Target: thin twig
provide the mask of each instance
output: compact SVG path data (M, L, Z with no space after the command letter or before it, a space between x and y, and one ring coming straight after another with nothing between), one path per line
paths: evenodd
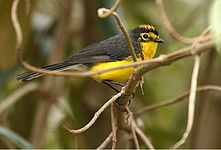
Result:
M19 100L20 100L21 97L27 94L32 91L37 89L38 88L38 84L34 82L31 82L27 84L17 90L4 100L0 103L0 117L4 111L8 109L8 107L9 107L15 103Z
M133 138L135 146L136 149L140 149L139 143L137 137L135 129L136 124L134 118L133 119L133 114L129 109L127 106L127 112L129 116L130 122L131 131Z
M18 2L19 4L20 0L14 0L12 5L11 14L12 21L16 34L17 43L16 44L17 49L20 49L21 47L21 46L23 39L22 33L21 29L20 24L17 17L17 10Z
M109 135L97 149L97 150L101 150L105 148L111 140L113 135L112 131Z
M22 43L23 39L22 32L19 21L17 17L17 7L20 0L14 0L12 5L11 16L14 29L15 29L17 42L16 51L17 60L22 67L30 71L36 72L38 73L51 75L56 76L82 77L86 77L110 71L108 68L108 70L104 70L100 72L100 70L96 71L91 71L85 72L79 73L81 72L64 72L50 71L38 68L31 65L24 61L22 57L21 52ZM117 21L124 34L126 39L128 42L130 50L131 53L134 61L136 61L136 55L133 48L130 38L124 26L120 20L119 16L114 12L113 14ZM109 10L103 8L102 10L100 9L102 12L103 15L103 12L109 12Z
M136 113L135 112L135 117L137 117L149 111L154 110L158 108L165 107L163 106L168 106L170 105L181 101L185 99L184 98L188 97L190 93L190 91L186 91L188 92L185 92L180 95L176 98L169 100L161 102L157 104L153 104L145 107L140 110ZM213 90L220 91L221 93L221 86L209 85L204 85L206 86L201 86L197 88L197 92L205 91L209 90Z
M190 92L189 99L188 114L188 118L186 130L183 135L182 139L177 142L176 144L171 147L171 149L175 149L182 145L183 144L184 144L187 138L191 131L194 120L195 103L196 96L197 82L198 75L200 64L200 56L198 55L196 55L195 58L194 66L192 76Z
M94 75L99 74L110 71L120 69L131 67L133 67L143 65L149 65L154 64L154 67L151 67L151 69L155 69L156 68L164 65L168 65L180 59L187 57L192 56L191 50L192 52L192 47L186 47L188 48L183 48L179 50L174 52L167 55L163 55L163 57L159 57L147 60L135 62L132 63L109 68L95 71L75 72L63 72L49 71L45 70L35 67L32 66L23 61L21 57L22 62L21 63L24 68L30 71L36 72L38 73L45 74L53 76L61 76L76 77L80 78L85 77L89 77ZM208 42L201 44L197 47L193 49L196 51L194 52L199 54L209 50L211 50L215 47L214 42L215 41L208 41ZM147 66L143 68L147 68L148 67L148 72L150 67Z
M112 133L113 134L112 139L112 150L114 150L116 147L117 140L116 135L116 130L117 132L116 127L114 112L114 105L115 104L111 103L111 119Z
M204 30L201 34L201 36L205 36L205 35L209 34L212 27L213 26L209 26L205 29Z
M106 72L113 70L126 68L131 67L135 67L140 65L144 65L156 63L160 63L160 65L158 64L153 68L158 67L165 64L161 64L161 62L167 63L167 61L176 60L192 55L191 50L192 52L192 47L185 48L165 56L166 56L164 59L160 58L156 58L154 59L136 62L128 64L110 68L101 70L94 71L78 72L63 72L49 71L45 70L32 66L23 60L21 53L22 39L22 33L19 22L18 20L16 10L17 12L17 8L18 2L21 0L14 0L12 7L11 15L13 24L16 34L17 44L16 49L17 57L18 61L22 67L30 71L36 72L38 73L56 76L60 76L79 77L87 77ZM199 45L195 50L196 53L201 53L208 50L212 49L215 46L213 41L210 41ZM131 50L132 54L135 51ZM172 60L168 60L169 57ZM133 46L129 46L132 47L133 49Z
M171 35L173 37L177 40L183 43L190 44L192 44L197 38L198 37L194 38L187 38L182 36L177 32L176 31L171 24L168 18L167 17L163 4L163 0L156 0L156 4L158 8L160 16L164 25L167 29L168 31Z
M99 14L100 19L101 18L105 18L111 15L112 15L112 14L117 8L118 7L121 0L116 0L114 5L113 6L109 11L110 12L102 13L104 14Z
M128 45L133 61L136 62L137 60L136 54L134 48L132 44L131 39L125 27L121 21L120 18L116 12L112 12L111 14L114 16L117 22L119 27L122 31L124 35ZM98 15L99 17L103 15L103 14L110 13L110 12L111 11L105 8L101 8L99 9L98 10Z
M194 54L198 54L202 53L202 51L211 49L210 44L208 45L204 45L205 43L204 44L200 44L199 46L193 48L193 46L191 46L187 48L183 48L182 50L174 52L174 53L166 55L162 55L155 59L151 59L150 61L156 61L156 60L157 58L157 61L158 62L154 63L144 66L136 67L132 73L132 75L128 81L124 89L125 90L124 99L122 99L122 103L127 104L131 95L133 94L139 84L138 84L143 75L148 72L160 66L166 65L170 65L172 63L177 61L177 60L187 56L188 55L193 55L193 50L194 52ZM126 107L125 105L121 105L118 107L122 112L125 111ZM213 46L214 42L215 41L210 41ZM141 61L141 63L144 62L146 62L146 59L145 61ZM179 54L182 53L182 55Z
M17 11L17 7L19 0L15 0L13 3L12 7L12 11L11 13L13 25L15 29L16 33L17 40L17 44L16 48L17 56L18 61L22 67L30 71L36 72L38 73L51 75L56 76L60 76L79 77L87 77L106 72L113 70L126 68L131 67L135 67L135 66L151 64L156 63L160 63L162 62L167 63L169 57L172 60L176 60L180 59L184 57L190 56L192 55L191 50L192 52L192 47L184 48L168 55L164 55L164 59L163 59L160 57L154 59L136 62L128 64L110 68L105 69L101 70L94 71L78 72L63 72L49 71L45 70L32 66L24 61L23 60L21 53L22 35L22 34L19 22L18 21L16 11ZM201 44L196 48L195 49L195 53L201 53L207 50L214 48L214 46L215 46L213 41L211 41ZM158 64L157 67L158 67L164 64Z
M140 148L139 144L136 133L134 126L135 126L135 122L132 118L131 121L131 131L133 136L135 147L137 150L141 149Z
M95 113L93 118L89 121L89 123L85 125L85 126L81 128L76 130L72 130L67 127L63 124L62 125L64 128L65 129L69 132L73 134L75 134L80 133L85 131L93 125L103 111L112 103L118 98L121 96L124 91L122 89L122 91L115 95L108 101Z
M136 124L135 123L134 128L136 132L142 140L146 146L150 149L154 150L154 148L150 141L147 137L142 131L139 127L138 128Z

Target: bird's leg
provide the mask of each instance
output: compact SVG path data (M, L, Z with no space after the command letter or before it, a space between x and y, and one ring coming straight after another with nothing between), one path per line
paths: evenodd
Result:
M110 84L110 83L118 85L124 87L125 85L121 83L110 80L106 80L102 82L104 84L108 86L118 93L121 91L119 90ZM131 101L135 96L134 92L132 95L132 98L129 99L129 103L130 105ZM124 105L119 103L120 96L116 101L119 105Z
M118 93L121 92L119 90L106 81L103 81L102 83L108 86Z
M110 80L104 80L106 81L123 87L125 86L125 84L114 81ZM135 95L133 92L132 96L132 100L135 96Z
M118 93L120 92L120 91L109 83L107 82L109 81L103 81L102 83L106 85L111 88ZM120 105L124 105L120 103L119 104L120 97L115 101Z
M126 86L124 85L126 84L121 83L111 80L106 80L104 81L109 82L113 84L118 85L122 87Z

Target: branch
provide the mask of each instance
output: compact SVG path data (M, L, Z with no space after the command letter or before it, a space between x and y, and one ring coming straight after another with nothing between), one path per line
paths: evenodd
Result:
M195 58L194 66L192 76L190 92L189 98L188 115L188 120L186 130L183 135L182 139L177 142L176 144L171 147L171 149L175 149L182 145L183 144L184 144L187 138L191 131L194 119L195 103L196 95L197 81L198 75L200 64L200 56L198 55L196 55Z
M169 100L161 102L162 103L154 104L150 105L145 107L138 111L135 115L135 117L137 117L149 111L159 108L173 104L174 104L183 100L184 100L184 98L188 97L190 93L190 91L188 91L180 95L176 98ZM221 93L221 86L209 85L204 85L206 86L201 86L197 88L197 92L205 91L209 90L213 90L220 91Z
M170 35L176 39L177 40L183 43L190 44L194 43L194 42L197 38L198 37L194 38L187 38L182 36L177 32L176 31L171 24L168 18L167 17L163 4L163 0L156 0L156 4L159 11L160 16L164 25L168 31Z
M119 66L95 71L75 72L64 72L48 71L31 66L22 60L22 65L24 65L24 68L30 71L55 76L61 76L76 77L80 78L85 77L89 77L94 75L99 74L113 70L121 69L125 68L138 66L141 65L148 65L150 69L147 70L151 70L164 65L168 65L172 63L173 62L186 57L192 56L192 48L191 46L189 47L183 48L167 55L160 56L160 57L142 61L134 62L132 63ZM194 49L195 53L201 54L202 53L206 51L211 50L215 47L214 42L215 41L209 41L199 45L198 47Z
M136 133L135 129L134 125L135 127L135 123L134 119L131 119L131 131L133 136L135 147L137 150L141 149L140 148L139 144Z
M119 27L122 31L124 35L128 45L133 61L136 62L137 60L137 59L134 48L132 44L131 39L125 27L121 21L119 16L118 16L116 12L109 13L111 12L111 11L105 8L102 8L98 9L98 16L101 17L106 14L112 14L115 18L117 22Z
M101 18L105 18L111 15L112 15L119 5L119 4L121 0L116 0L114 5L113 6L108 12L102 13L98 13L98 16ZM103 8L102 7L102 9L103 9Z
M136 132L140 137L146 146L151 149L154 150L154 148L150 141L142 131L139 127L137 127L136 123L134 126Z
M65 129L69 132L73 134L75 134L80 133L85 131L93 125L103 111L112 103L121 96L124 91L123 90L114 96L108 101L95 113L93 118L90 120L88 124L81 128L76 130L72 130L67 127L63 124L62 125L64 128Z
M21 28L17 17L17 9L18 3L21 1L19 0L14 0L12 5L11 14L12 21L14 29L15 29L17 42L16 45L17 48L20 53L20 51L23 39Z
M109 71L111 71L108 69L95 71L79 72L62 72L50 71L35 67L29 64L23 60L21 53L23 39L22 32L19 21L17 17L17 7L20 0L14 0L12 6L11 14L12 22L14 28L16 33L16 38L17 42L16 47L16 56L19 63L23 68L30 71L39 73L44 74L55 76L60 76L79 77L87 77L102 73ZM126 40L130 40L130 38L124 26L123 25L119 26L121 27L124 34L127 34ZM118 24L122 24L119 18L115 12L114 15L118 22ZM131 52L134 52L132 44L129 44L129 47L132 48ZM115 70L114 68L110 70ZM106 11L105 9L104 11ZM136 56L135 54L134 56Z
M24 61L23 60L21 53L22 42L23 36L22 38L22 33L19 22L17 16L17 8L18 2L21 0L14 0L12 7L11 15L14 28L15 29L17 42L16 51L18 61L22 67L30 71L36 72L38 73L50 75L55 76L60 76L79 77L89 77L98 74L106 72L113 70L126 68L131 67L135 67L141 65L145 65L149 64L158 63L158 65L149 67L151 68L155 67L154 68L164 65L160 63L162 62L169 63L167 59L162 59L162 57L157 58L149 60L141 61L128 64L101 70L94 71L78 72L63 72L49 71L45 70L32 66ZM172 57L169 59L173 59L177 60L188 56L191 56L192 47L188 47L175 52L168 55L163 55L165 56ZM196 49L196 53L201 53L215 47L213 41L210 41L203 44L200 44L198 48ZM108 12L104 9L101 9L101 11L104 10L104 12ZM132 49L131 52L135 52ZM133 48L133 46L129 46L132 47L129 49Z
M129 109L127 106L127 112L129 116L130 122L131 131L133 138L136 149L140 149L139 143L137 137L135 129L136 124L134 118L133 119L133 114Z
M22 38L22 34L19 22L18 23L17 15L16 10L17 12L17 7L19 0L16 0L13 2L11 14L12 18L13 25L16 33L17 44L16 49L17 57L18 61L22 67L30 71L36 72L38 73L50 75L55 76L60 76L79 77L89 77L98 74L106 72L113 70L126 68L131 67L135 67L135 66L151 64L157 63L159 64L154 67L153 65L151 68L155 67L154 68L164 65L160 63L162 62L167 63L168 59L165 58L169 57L172 61L174 58L174 61L188 56L191 56L192 47L185 48L175 52L168 55L164 55L165 57L163 60L162 57L159 57L154 59L136 62L128 64L101 70L94 71L78 72L63 72L49 71L45 70L32 66L29 64L23 61L22 55L21 54ZM214 42L212 41L210 41L199 45L195 50L196 53L201 53L205 51L209 50L215 47Z
M16 53L17 59L20 65L25 69L30 71L39 73L44 74L55 76L59 76L78 77L87 77L102 73L113 70L120 69L116 67L115 67L102 70L93 71L79 72L62 72L50 71L35 67L31 65L24 61L21 54L22 44L23 39L22 32L17 16L17 7L20 0L14 0L12 6L11 15L13 26L15 30L16 34L16 38L17 42L16 47ZM118 23L120 28L121 28L123 33L124 33L125 37L128 42L130 51L132 55L134 61L136 61L136 55L133 49L133 47L129 36L124 26L121 22L119 16L114 12L113 14L116 19ZM102 14L105 12L109 12L109 10L102 8L104 9L100 9L100 13ZM124 67L127 68L127 66ZM137 66L136 64L135 66Z
M116 148L117 139L116 137L116 133L117 129L116 131L116 126L114 112L114 105L115 104L111 103L111 119L112 133L112 150Z
M125 103L127 104L131 95L133 94L136 89L140 80L141 80L143 75L149 71L161 66L165 65L169 65L174 62L178 60L188 56L193 55L193 50L194 52L194 54L200 54L205 51L207 50L211 50L214 46L214 42L212 41L207 42L209 43L204 43L199 45L199 46L193 48L193 46L188 47L167 55L162 55L159 57L154 59L137 62L135 63L142 63L152 62L151 64L144 66L136 67L132 73L132 75L128 81L124 89L125 91L124 97L125 97L121 103ZM126 105L122 105L117 107L124 112L126 109ZM130 65L129 63L128 65Z
M30 82L32 83L29 83L25 85L17 90L12 94L8 96L5 100L2 101L2 103L0 103L0 117L4 111L8 109L8 107L9 107L15 103L19 100L20 100L21 97L32 91L37 89L38 88L38 84L34 82Z
M98 150L104 149L108 144L111 140L113 135L112 131L109 135L97 149Z

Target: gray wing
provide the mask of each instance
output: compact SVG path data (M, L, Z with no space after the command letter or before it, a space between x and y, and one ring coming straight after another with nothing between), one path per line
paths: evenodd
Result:
M115 61L122 60L127 57L130 56L130 52L128 46L128 45L123 34L119 34L103 41L96 43L93 44L85 48L80 51L75 55L64 61L71 64L73 64L79 63L83 64L87 64L101 62L111 62ZM136 53L139 53L139 46L137 42L132 42Z

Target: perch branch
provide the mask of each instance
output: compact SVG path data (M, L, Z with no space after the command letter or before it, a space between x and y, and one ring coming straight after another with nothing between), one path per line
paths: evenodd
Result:
M121 96L124 91L123 90L114 96L108 101L95 113L93 118L90 120L88 124L81 128L76 130L72 130L67 127L63 124L62 125L64 128L65 129L69 132L73 134L77 134L85 131L93 125L103 111L112 103L118 98Z
M138 84L138 83L144 74L151 70L152 70L160 66L167 65L169 65L174 62L180 59L188 56L193 54L192 52L194 51L194 54L199 54L200 54L206 50L212 50L210 49L214 46L214 42L212 41L207 42L209 43L198 44L200 45L193 48L193 46L188 47L167 55L161 55L160 57L153 59L147 61L152 61L152 64L147 65L145 66L141 66L137 68L136 67L132 73L132 75L128 81L124 89L125 90L125 94L123 95L126 95L123 103L127 103L130 97L130 96L135 90ZM124 111L126 108L126 106L125 105L121 105L120 107L119 105L120 110ZM141 63L144 62L146 62L146 59L145 61L141 61ZM136 63L138 63L137 61Z
M50 71L38 68L31 65L24 61L21 54L22 44L23 39L22 32L19 21L17 17L17 7L20 0L14 0L12 5L11 16L14 29L15 29L17 42L16 47L16 53L17 59L20 65L27 70L43 74L51 75L56 76L60 76L79 77L87 77L98 74L106 72L112 70L119 69L121 68L113 68L95 71L77 72L62 72ZM126 39L130 41L130 38L125 28L121 22L119 16L115 13L113 13L113 14L117 20L117 22L121 25L119 25L122 30L122 31L126 36L127 34ZM136 62L136 55L134 52L131 42L129 42L129 47L133 56L133 58ZM109 10L103 9L100 10L106 12ZM124 67L127 68L127 66ZM135 66L137 66L136 64Z
M125 68L129 67L133 67L141 65L145 65L150 64L163 62L167 63L168 59L163 59L163 61L160 57L154 59L136 62L135 62L128 64L101 70L94 71L78 72L63 72L49 71L45 70L32 66L24 61L23 60L21 53L22 42L23 36L22 38L22 33L19 22L17 16L17 8L18 2L21 0L14 0L12 6L11 15L14 28L15 29L17 42L16 47L16 52L18 61L21 66L26 69L30 71L36 72L38 73L51 75L56 76L60 76L79 77L87 77L102 73L113 70ZM192 48L190 46L189 48L185 48L165 56L171 57L173 57L169 59L176 59L176 60L180 59L184 57L185 57L193 55L191 53ZM197 49L196 50L195 49L196 53L201 53L207 50L211 49L215 47L213 41L210 41L199 45ZM160 65L156 65L156 67L162 66ZM186 51L183 50L186 49ZM133 52L135 51L130 51Z
M194 66L192 76L190 92L189 99L188 114L188 118L186 130L183 135L182 139L177 142L177 143L170 148L175 149L177 148L183 144L184 144L187 138L191 131L194 119L195 103L196 96L197 82L198 75L200 64L200 56L198 55L196 55L195 58Z
M167 64L168 65L173 62L182 58L192 56L191 51L192 51L192 47L186 47L172 53L148 60L141 61L135 62L128 64L122 65L115 67L111 67L111 68L94 71L76 72L63 72L49 71L34 67L30 65L25 62L24 63L21 57L21 61L22 60L21 65L26 69L30 71L55 76L61 76L76 77L80 78L85 77L89 77L94 75L99 74L113 70L121 69L125 68L138 66L141 65L150 65L152 69L162 66ZM215 47L214 42L215 41L209 41L199 45L196 49L195 47L195 52L199 54L212 49ZM151 64L153 65L154 63L154 68L152 68Z
M163 59L163 60L159 57L154 59L136 62L135 62L128 64L101 70L96 71L76 72L61 72L49 71L34 67L27 63L23 61L22 55L21 54L22 38L22 33L19 22L17 18L17 13L16 13L19 0L16 0L13 2L11 14L12 18L13 25L16 33L17 44L16 49L17 57L18 61L22 67L30 71L45 74L57 76L61 76L78 77L87 77L102 73L113 70L125 68L130 67L135 67L135 66L151 64L155 63L159 63L163 61L166 63L169 60L167 59ZM192 55L191 52L192 48L190 47L186 48L185 48L165 56L172 57L169 59L180 59L184 57L190 56ZM210 41L199 45L197 49L196 47L196 53L201 53L207 50L214 48L214 42L212 41ZM157 65L157 67L159 66L161 65Z

